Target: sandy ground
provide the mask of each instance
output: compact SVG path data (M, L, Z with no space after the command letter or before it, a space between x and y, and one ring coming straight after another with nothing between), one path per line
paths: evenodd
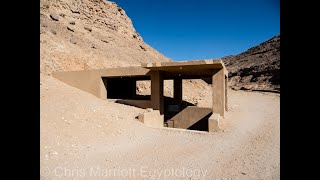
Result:
M149 128L133 118L145 110L98 99L91 95L58 81L51 77L41 76L40 87L40 147L41 179L179 179L280 179L280 102L279 94L237 91L229 91L229 109L224 119L223 130L215 133L187 131L164 128Z

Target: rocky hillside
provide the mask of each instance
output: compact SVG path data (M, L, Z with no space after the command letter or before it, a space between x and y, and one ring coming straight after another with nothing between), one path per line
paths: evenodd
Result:
M234 89L252 90L271 91L280 92L280 35L277 35L269 40L249 49L241 54L229 56L222 58L229 72L229 86Z
M83 70L88 69L96 69L108 67L116 67L140 65L140 63L165 61L172 61L145 43L139 33L135 30L131 21L122 8L113 2L102 0L40 0L40 71L41 77L50 76L52 72L57 71ZM209 92L210 87L202 80L187 80L183 82L184 100L201 106L205 96L210 96ZM138 82L138 93L150 92L150 82ZM173 92L173 86L172 81L165 81L164 92L166 96L172 96ZM192 91L197 88L199 91Z
M139 34L134 28L130 19L122 8L113 2L102 0L40 0L40 74L49 75L54 71L75 70L79 70L95 68L114 67L123 66L138 65L142 62L147 62L170 61L170 59L161 54L145 43Z
M122 8L113 2L102 0L40 0L40 73L44 75L51 75L52 72L57 71L79 70L138 65L148 62L172 61L145 43L140 35L135 29L130 19ZM240 54L229 56L222 58L226 65L229 72L229 86L234 89L274 91L280 91L280 35L269 40ZM203 88L206 86L204 82L199 80L192 80L185 85L186 89L196 82ZM173 88L168 84L168 91Z

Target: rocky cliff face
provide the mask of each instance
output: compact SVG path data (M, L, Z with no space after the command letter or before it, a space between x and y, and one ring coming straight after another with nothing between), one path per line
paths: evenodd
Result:
M229 56L222 58L229 72L229 86L234 89L253 90L269 91L273 91L280 92L280 35L277 35L269 40L249 49L241 54Z
M101 0L40 0L40 73L44 75L50 75L55 71L81 70L102 68L140 65L140 63L165 61L172 61L154 49L144 42L142 38L133 26L131 21L122 8L113 2ZM240 54L229 56L222 58L229 72L229 84L232 89L244 89L274 91L280 91L280 35L269 40Z
M139 34L134 28L130 19L121 7L112 2L101 0L40 0L40 74L49 75L55 71L80 70L98 68L139 65L144 62L172 61L145 43Z

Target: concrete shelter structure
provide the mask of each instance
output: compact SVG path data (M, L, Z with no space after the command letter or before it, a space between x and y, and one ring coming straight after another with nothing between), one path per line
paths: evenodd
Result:
M201 60L199 61L169 62L146 63L140 65L142 66L97 69L78 71L73 71L57 72L53 73L54 77L70 85L92 94L102 99L120 99L121 103L132 105L143 108L151 108L159 111L161 115L166 113L171 108L166 108L170 105L179 105L182 101L182 79L201 79L212 83L212 113L215 113L224 116L227 106L227 84L228 80L227 71L222 60ZM151 97L136 95L136 82L140 80L151 80ZM174 88L174 96L168 105L163 94L163 88L164 80L173 80ZM188 115L190 110L195 108L188 108ZM170 126L174 127L172 120ZM184 124L183 127L187 127L189 125ZM207 110L202 112L208 112Z

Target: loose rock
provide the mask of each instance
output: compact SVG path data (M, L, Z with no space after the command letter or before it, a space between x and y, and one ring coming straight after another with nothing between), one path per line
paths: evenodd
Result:
M90 33L92 30L92 28L87 26L84 26L84 29L88 30Z
M67 29L73 32L74 32L74 28L69 26L67 26Z
M50 15L51 19L55 21L59 21L59 16L57 14L53 13L51 14Z

